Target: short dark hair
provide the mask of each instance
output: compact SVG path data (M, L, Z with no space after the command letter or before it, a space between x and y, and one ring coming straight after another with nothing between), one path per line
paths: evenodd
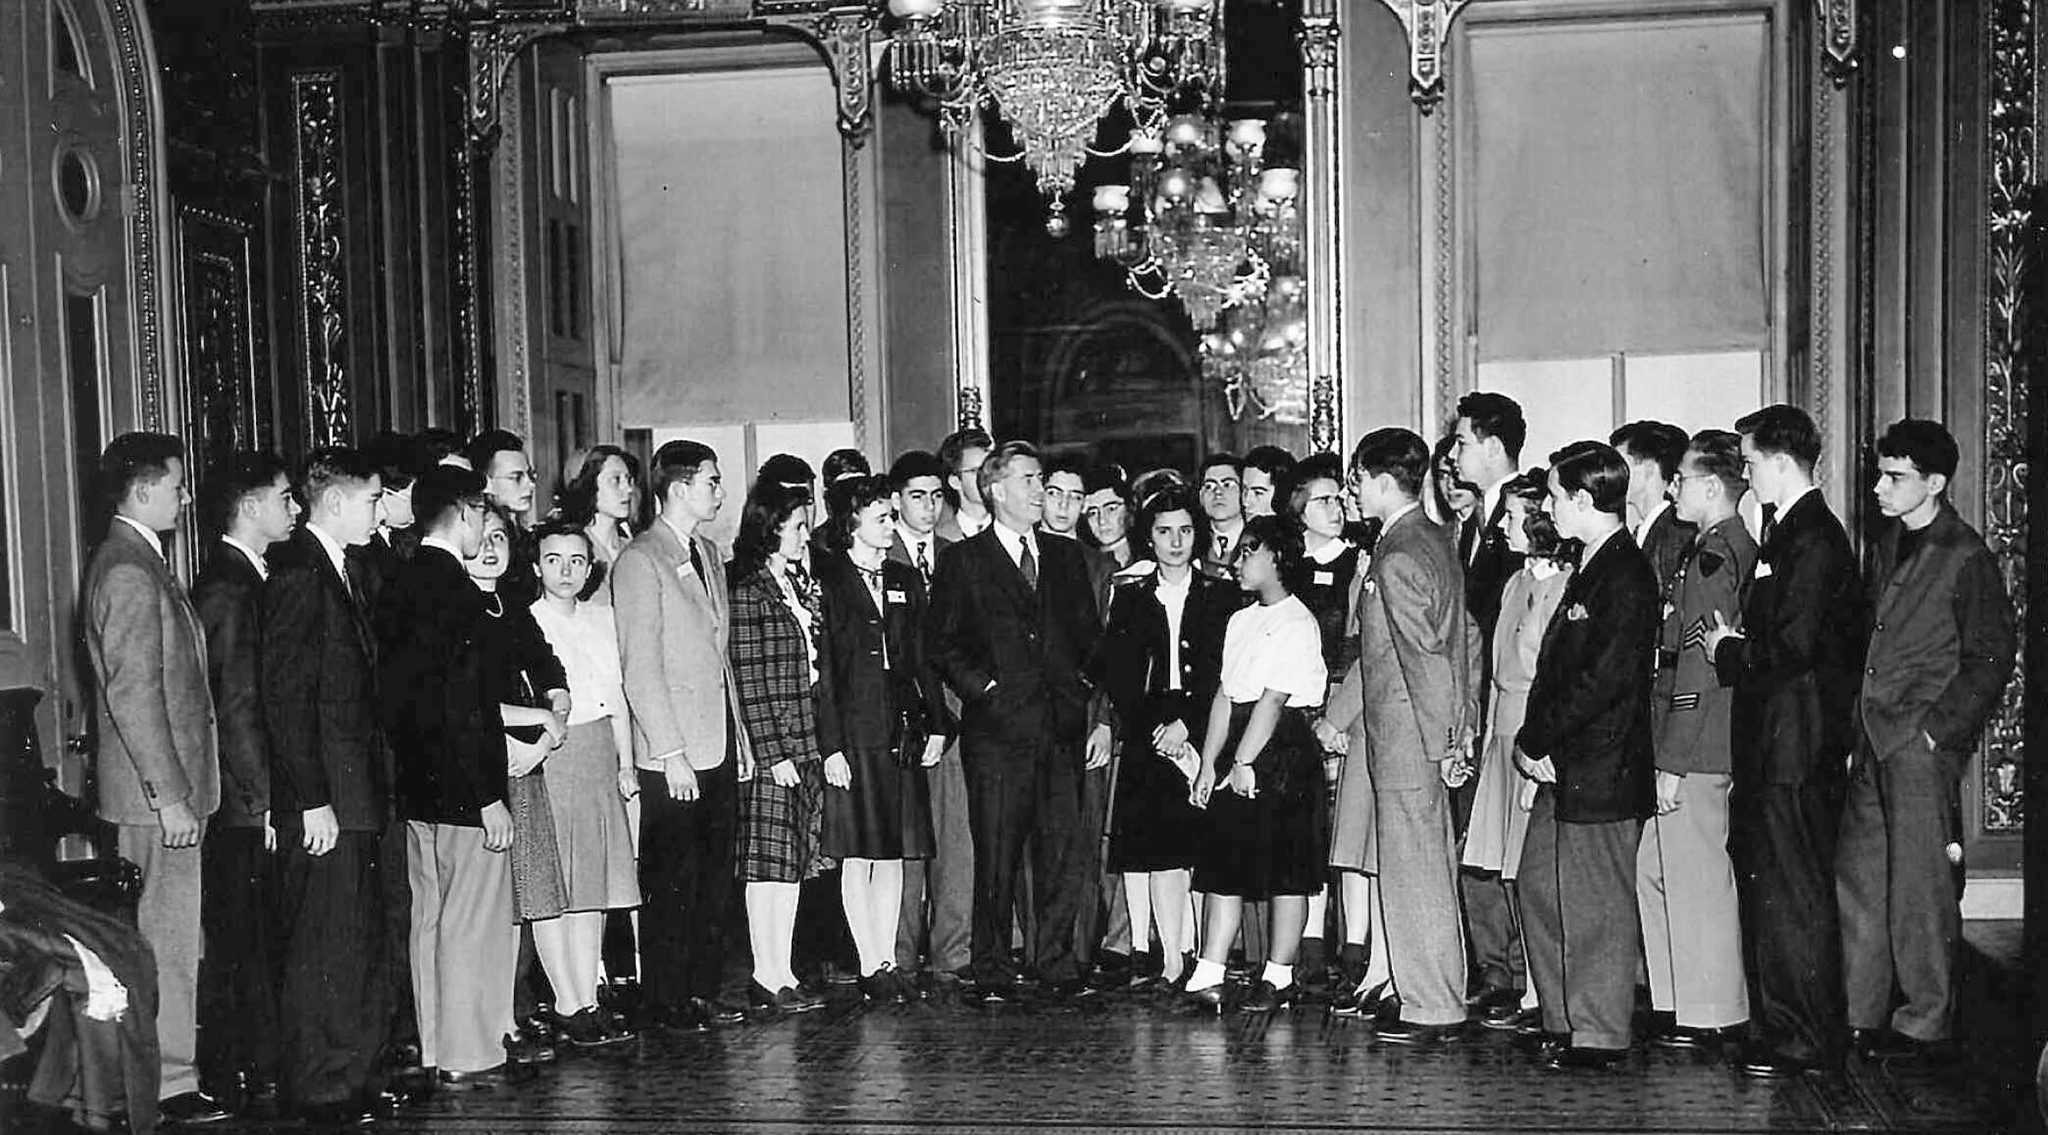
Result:
M428 534L443 522L447 515L463 506L480 507L485 503L485 482L482 473L452 465L436 465L424 471L413 486L413 507L417 531Z
M153 483L168 475L170 460L183 462L185 453L182 441L173 435L157 432L137 431L120 435L107 445L99 460L98 477L102 498L110 508L120 505L136 484Z
M1227 452L1213 452L1204 457L1196 467L1197 481L1205 479L1203 475L1211 468L1219 466L1228 466L1241 481L1245 464L1244 459Z
M867 475L848 477L829 483L826 488L828 515L824 530L825 545L836 551L847 551L852 547L860 513L877 502L892 501L896 485L888 476Z
M541 545L547 538L574 537L584 542L589 563L589 575L582 590L575 596L579 602L591 598L600 587L607 567L598 557L595 545L586 528L559 513L542 520L525 536L530 550L530 561L538 570Z
M1139 506L1128 538L1133 548L1132 559L1144 558L1151 546L1151 530L1159 517L1175 511L1187 511L1193 522L1196 538L1191 558L1199 560L1208 553L1212 532L1211 523L1192 490L1183 485L1171 485L1152 494Z
M1304 543L1299 527L1278 515L1264 515L1247 520L1239 538L1238 547L1242 549L1263 548L1272 553L1279 577L1291 592L1305 556Z
M872 474L872 468L866 456L857 449L849 448L838 448L827 455L822 464L822 481L827 485L850 476L866 476Z
M778 548L780 529L800 510L813 503L813 495L807 487L764 481L749 496L743 509L734 545L734 569L732 578L738 580L759 571Z
M1044 476L1048 482L1056 473L1070 473L1083 482L1085 495L1088 470L1087 460L1080 454L1071 451L1050 457L1045 463Z
M489 478L491 464L496 454L508 451L525 452L526 447L523 439L507 430L493 429L480 434L466 447L465 454L475 471Z
M460 456L466 460L464 439L454 431L440 427L429 427L418 434L417 440L423 451L427 464L436 464L450 456Z
M1910 460L1923 476L1939 474L1948 479L1953 479L1959 466L1960 456L1957 442L1946 426L1931 420L1907 418L1893 423L1877 441L1876 450L1880 457Z
M1608 441L1611 445L1631 459L1655 462L1665 482L1675 479L1679 464L1687 451L1689 438L1684 430L1674 425L1654 420L1639 420L1622 425L1613 431Z
M316 449L307 456L300 479L299 493L302 504L310 511L316 508L321 497L330 489L366 483L378 473L358 450L341 446L329 446Z
M910 450L900 455L890 467L888 475L894 490L901 491L910 481L924 477L936 477L943 487L949 471L940 457L926 450Z
M1000 443L990 450L977 472L977 484L985 498L994 483L1001 478L1008 465L1013 459L1025 457L1039 459L1039 451L1031 443L1020 440L1011 440Z
M281 478L289 480L287 463L279 456L268 451L242 451L231 454L209 469L201 509L202 521L209 531L224 535L231 531L237 513L244 500L271 487Z
M1287 450L1277 445L1265 444L1253 448L1244 456L1243 463L1244 468L1256 468L1268 475L1276 487L1284 485L1297 463L1295 457Z
M1344 474L1341 460L1335 453L1324 451L1310 455L1294 465L1288 478L1283 484L1284 497L1278 502L1278 511L1299 521L1306 501L1308 487L1311 482L1321 479L1333 480L1342 489L1344 482Z
M936 454L944 466L948 477L958 470L961 458L968 449L993 449L995 444L990 434L979 426L971 426L960 429L949 435L942 441Z
M1821 450L1821 435L1812 419L1804 410L1785 404L1774 404L1749 413L1735 422L1736 433L1750 439L1752 445L1763 454L1788 454L1803 471L1810 472L1818 460Z
M365 457L378 472L383 487L388 491L403 491L413 484L421 472L433 462L426 459L426 450L419 438L389 430L377 432L361 449Z
M1112 461L1100 461L1089 468L1084 479L1085 491L1090 494L1105 490L1116 492L1129 504L1131 489L1127 472L1122 465Z
M1577 560L1579 541L1560 538L1554 519L1541 508L1548 495L1548 469L1538 466L1516 475L1503 486L1503 493L1523 500L1527 506L1523 527L1529 542L1530 556L1562 563Z
M1583 440L1568 445L1551 455L1552 473L1556 476L1559 486L1568 494L1587 491L1597 511L1620 517L1624 515L1630 475L1626 459L1613 447L1597 441Z
M1398 427L1384 427L1366 434L1354 447L1349 464L1350 470L1371 477L1386 473L1392 475L1398 487L1409 497L1419 497L1429 470L1430 450L1420 435L1411 430Z
M596 519L597 482L607 461L614 457L621 460L637 490L642 484L640 462L634 454L618 446L600 443L584 451L576 470L558 492L556 510L560 516L579 526L588 525ZM628 519L637 527L640 517L632 517Z
M713 450L702 442L686 439L678 439L664 443L652 457L650 473L650 490L657 509L666 501L673 484L689 482L705 464L716 464L717 459Z
M1460 398L1456 408L1457 416L1469 420L1474 435L1484 438L1496 438L1500 440L1510 462L1518 461L1527 436L1527 425L1522 409L1514 399L1496 392L1472 391Z
M1134 479L1131 484L1130 494L1140 505L1149 497L1170 487L1179 487L1191 490L1196 488L1178 468L1162 467L1150 470Z
M1743 460L1740 448L1740 435L1726 430L1710 429L1701 431L1690 439L1687 451L1702 474L1712 476L1721 482L1730 501L1739 500L1749 488L1743 469Z
M786 452L772 455L763 462L757 470L754 482L755 489L749 491L758 491L760 486L770 484L785 486L808 487L814 484L817 479L813 467L801 457Z

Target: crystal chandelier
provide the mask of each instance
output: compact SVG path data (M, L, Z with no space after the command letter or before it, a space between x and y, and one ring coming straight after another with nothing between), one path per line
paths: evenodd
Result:
M1249 413L1291 424L1307 418L1306 313L1302 274L1303 224L1299 203L1300 169L1268 153L1268 121L1249 118L1222 123L1191 115L1174 118L1159 132L1140 132L1129 144L1132 162L1130 183L1101 185L1094 191L1096 253L1125 267L1131 287L1154 300L1177 295L1198 333L1204 374L1223 385L1233 418ZM1287 115L1273 122L1275 134L1298 134L1298 119Z
M1092 146L1101 119L1120 103L1127 107L1140 130L1156 132L1173 101L1210 98L1223 87L1224 55L1219 0L887 0L892 22L887 52L889 80L898 90L937 101L944 130L953 138L967 132L983 106L992 107L1011 128L1021 149L1015 156L988 155L995 160L1024 160L1049 204L1048 232L1062 237L1067 230L1064 198L1074 187L1077 170L1095 150Z

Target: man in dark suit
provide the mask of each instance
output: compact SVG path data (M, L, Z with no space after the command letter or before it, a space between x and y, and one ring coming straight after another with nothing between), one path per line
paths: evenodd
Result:
M1452 455L1459 480L1472 486L1479 499L1458 530L1458 556L1464 567L1465 602L1486 646L1478 652L1473 680L1483 701L1490 689L1491 641L1506 583L1523 565L1524 557L1510 548L1503 526L1506 515L1504 485L1516 475L1527 430L1521 407L1505 394L1471 391L1459 400ZM1495 873L1459 869L1477 988L1472 1008L1492 1025L1500 1025L1519 1012L1527 977L1514 892ZM1456 829L1462 833L1471 811L1472 789L1469 785L1452 795Z
M1632 537L1649 559L1661 587L1667 587L1682 561L1692 547L1698 530L1678 514L1671 499L1680 463L1687 451L1689 437L1683 429L1660 421L1642 420L1625 424L1614 431L1608 441L1628 461L1630 476L1626 518Z
M1612 447L1586 440L1552 454L1547 507L1562 537L1581 541L1580 561L1541 644L1526 719L1516 737L1516 766L1538 785L1518 875L1531 976L1536 984L1545 1033L1557 1040L1544 1054L1549 1067L1610 1067L1624 1058L1630 1043L1639 927L1635 881L1639 836L1654 799L1650 698L1661 603L1652 569L1623 526L1629 467Z
M270 748L260 695L261 593L268 570L265 553L292 533L297 511L285 463L272 453L242 453L227 460L209 475L205 513L206 529L217 534L193 589L194 603L206 632L209 680L216 706L222 769L222 804L202 842L202 917L206 950L200 969L199 1039L202 1079L235 1104L274 1092L277 1080L277 884L274 829L270 817Z
M1724 619L1739 618L1742 592L1756 563L1756 545L1736 509L1746 490L1738 435L1708 429L1693 437L1677 471L1673 510L1699 536L1666 582L1652 713L1656 760L1657 813L1646 825L1637 860L1636 883L1653 1011L1661 1015L1655 1041L1664 1047L1696 1047L1725 1040L1726 1031L1748 1020L1749 1006L1742 961L1737 892L1728 848L1732 690L1722 686L1704 649L1704 631L1718 612Z
M1447 533L1427 517L1419 502L1430 462L1428 445L1412 431L1388 427L1362 437L1351 457L1348 477L1361 512L1384 524L1357 594L1358 659L1345 673L1325 715L1335 729L1362 716L1368 736L1380 889L1400 1016L1379 1025L1382 1041L1432 1047L1456 1036L1467 1022L1465 952L1458 921L1456 857L1452 845L1449 790L1469 776L1471 744L1477 725L1477 633L1467 613L1455 550Z
M1722 684L1732 686L1730 823L1751 1004L1752 1042L1739 1064L1744 1073L1766 1078L1792 1075L1839 1060L1844 1009L1834 868L1845 764L1853 743L1853 704L1862 671L1864 606L1856 561L1846 533L1812 482L1821 439L1809 415L1795 407L1774 404L1738 420L1745 474L1765 513L1756 569L1743 604L1739 630L1717 616L1705 639Z
M974 850L968 818L968 795L956 736L927 775L934 840L933 858L905 860L903 896L896 947L896 968L904 974L918 974L921 956L929 968L928 979L935 984L956 984L971 963L970 936ZM944 510L947 467L938 456L918 449L902 454L890 468L898 515L896 537L888 558L917 569L928 596L939 555L953 543L935 532ZM957 720L959 703L949 689L946 693L948 716Z
M937 533L947 541L957 543L986 529L991 523L989 507L981 494L979 471L994 443L984 429L970 426L957 431L943 440L937 454L946 472L947 507L936 526Z
M1085 993L1072 948L1074 912L1086 859L1080 848L1082 777L1109 760L1108 727L1088 731L1090 692L1083 673L1098 636L1099 620L1078 546L1040 537L1034 529L1043 512L1043 472L1035 450L1025 442L1005 442L991 451L978 477L996 523L982 533L944 551L937 571L927 633L931 657L962 703L962 751L976 855L972 940L977 996L986 1003L1013 998L1015 974L1007 949L1015 885L1027 844L1032 848L1037 968L1056 996Z
M200 1089L196 1056L197 982L201 956L201 836L220 799L220 774L202 625L166 559L160 533L173 530L188 498L182 445L177 438L157 433L129 433L117 438L105 449L97 472L115 518L88 566L83 603L86 643L98 692L96 719L98 816L115 827L117 853L140 868L143 882L135 923L157 958L157 1030L160 1046L159 1098L166 1120L208 1123L227 1114Z
M1245 521L1243 490L1243 461L1233 454L1215 453L1204 458L1199 468L1195 486L1203 509L1210 523L1210 541L1197 568L1210 577L1228 582L1236 580L1233 561ZM1248 916L1246 924L1262 924L1262 919Z
M416 482L415 503L424 535L411 562L402 565L375 614L387 730L396 759L399 809L406 833L406 867L411 898L409 961L422 1041L422 1061L444 1084L463 1088L499 1084L507 1078L505 1024L511 1019L516 943L507 929L514 921L509 856L513 825L506 801L507 758L499 707L491 694L480 646L487 609L463 562L475 557L483 541L483 479L468 470L437 466Z
M1955 1012L1954 972L1961 924L1954 870L1960 841L1958 783L2013 670L2016 646L2012 606L1997 563L1979 535L1957 515L1944 494L1959 465L1957 442L1939 422L1909 419L1894 423L1877 442L1878 475L1873 494L1888 523L1876 547L1870 583L1872 630L1857 709L1858 738L1836 860L1849 1024L1866 1053L1895 1058L1928 1055L1950 1039ZM1894 1008L1894 982L1904 1001Z
M382 486L373 468L354 450L331 446L309 454L299 492L308 512L304 526L274 552L265 591L261 656L265 718L272 744L272 805L282 863L281 1096L308 1120L355 1122L372 1113L390 1022L390 989L381 840L392 813L390 755L379 723L374 632L346 566L345 549L370 539Z

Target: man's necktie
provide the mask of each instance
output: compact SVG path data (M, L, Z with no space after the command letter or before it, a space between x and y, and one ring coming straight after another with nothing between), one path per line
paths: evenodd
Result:
M1762 518L1759 544L1768 544L1775 532L1777 520L1777 504L1763 504L1762 509Z
M916 545L915 559L917 569L926 584L930 582L931 572L926 543L921 540Z
M1037 564L1033 554L1031 542L1027 538L1022 545L1022 553L1019 564L1020 570L1027 585L1031 590L1036 591L1039 584L1039 576Z
M708 595L710 591L710 585L704 574L701 552L692 537L688 542L689 544L690 558L693 571L700 584Z
M1460 526L1460 558L1468 567L1474 559L1478 545L1479 522L1476 511L1467 517Z

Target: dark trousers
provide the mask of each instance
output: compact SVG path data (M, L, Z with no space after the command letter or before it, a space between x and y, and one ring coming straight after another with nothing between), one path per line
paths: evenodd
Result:
M1640 929L1635 886L1635 868L1642 823L1633 819L1609 823L1568 823L1557 820L1553 789L1546 786L1536 795L1516 882L1521 894L1529 974L1535 982L1545 1031L1569 1035L1573 1046L1611 1050L1629 1047Z
M1082 888L1081 805L1083 772L1078 744L1057 744L1039 730L1022 729L1006 739L970 738L963 743L963 758L975 851L975 867L971 943L975 979L981 983L1006 984L1017 976L1008 948L1021 864L1029 847L1035 947L1031 952L1043 981L1063 982L1079 976L1073 945L1076 908Z
M283 1099L298 1106L354 1101L378 1087L378 1069L389 1037L394 976L388 972L391 953L383 940L387 927L380 833L342 831L334 849L317 858L302 848L303 833L297 815L277 821L281 875L280 913L285 944L280 995L280 1076Z
M1083 772L1080 801L1080 827L1073 852L1080 858L1073 941L1076 966L1084 972L1092 968L1105 926L1103 863L1103 843L1110 805L1110 767Z
M1961 927L1955 868L1947 859L1946 844L1956 838L1960 767L1947 753L1916 752L1878 761L1866 746L1858 752L1842 817L1834 883L1839 898L1848 1026L1863 1029L1889 1028L1920 1040L1944 1040L1951 1036L1956 999L1953 979ZM1894 981L1904 1001L1893 1010Z
M204 947L198 978L198 1064L203 1085L216 1092L225 1090L239 1073L257 1081L275 1081L279 1073L278 991L282 945L278 933L279 895L277 855L264 847L264 828L213 825L205 833L201 849L201 918Z
M393 980L390 1003L393 1014L392 1044L417 1044L420 1036L417 1011L411 980L410 938L412 897L407 866L406 843L406 825L403 820L394 820L385 829L380 850L381 875L385 890L385 943L390 956L386 964Z
M719 991L725 954L726 919L735 893L735 835L739 816L735 761L730 757L715 769L696 772L700 798L688 803L671 799L664 775L641 770L642 830L640 850L642 993L649 1006L673 1010L693 998L715 999Z
M1738 780L1731 793L1730 848L1736 871L1745 967L1750 985L1751 1019L1758 1041L1782 1055L1802 1060L1830 1060L1837 1053L1845 1015L1834 867L1841 795L1835 784L1745 785Z
M1465 869L1460 871L1459 886L1465 911L1472 962L1484 987L1491 990L1525 988L1526 964L1519 925L1520 919L1513 887L1496 872Z
M957 740L927 774L935 844L932 859L905 861L903 896L897 942L897 968L907 972L918 969L920 955L934 972L961 972L970 966L970 935L974 872L974 847L969 820L970 809L959 744Z

